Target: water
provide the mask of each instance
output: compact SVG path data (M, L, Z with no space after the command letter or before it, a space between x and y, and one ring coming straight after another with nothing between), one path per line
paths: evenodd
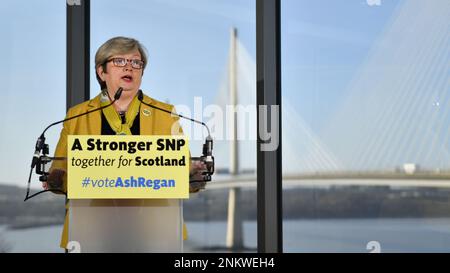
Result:
M0 235L3 243L6 243L9 248L8 252L21 253L27 252L36 253L53 253L64 252L64 250L59 247L62 229L62 226L54 226L34 228L17 230L9 230L3 225L0 229Z
M286 221L283 230L285 235L284 240L284 252L369 252L366 247L370 241L376 241L380 243L382 252L450 252L450 219L389 219L339 220L293 221Z
M334 219L328 220L286 220L283 227L285 252L370 252L365 248L370 241L378 241L382 252L450 252L450 218L435 219L431 218L416 219L362 219L338 220ZM62 226L53 226L21 230L6 230L5 227L0 227L0 233L2 237L11 247L10 252L63 252L59 247L59 243ZM189 238L185 245L185 252L200 251L208 252L219 247L224 248L226 239L226 222L187 222ZM256 251L257 242L256 221L244 222L244 244L249 252Z
M344 220L340 219L314 220L284 220L283 225L283 238L284 252L369 252L366 245L373 240L379 242L382 252L450 252L450 218L433 219L428 217L421 219L354 219ZM193 247L213 247L218 245L225 246L226 222L216 222L208 224L198 223L187 223L191 241L193 241ZM256 221L244 222L244 246L256 249L257 244Z

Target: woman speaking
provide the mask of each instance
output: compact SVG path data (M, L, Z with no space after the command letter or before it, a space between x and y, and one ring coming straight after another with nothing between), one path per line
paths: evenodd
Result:
M174 135L183 133L178 123L178 118L165 112L153 109L140 102L137 95L140 89L141 83L145 68L148 63L148 58L143 46L135 39L123 37L115 37L104 43L96 52L95 59L96 76L101 88L100 94L90 100L77 105L68 110L67 117L71 117L110 104L119 88L123 89L120 99L115 101L113 105L92 113L65 122L55 151L55 157L67 157L67 135ZM48 182L43 183L44 189L60 189L67 193L67 160L54 161L51 167ZM116 205L119 201L122 206L145 205L149 200L130 200L93 200L102 205ZM192 180L200 180L201 173L205 168L204 164L194 160L190 166L190 175ZM143 102L171 112L175 110L173 106L144 95ZM66 248L68 241L68 219L67 212L61 242L61 247ZM190 192L197 192L205 187L205 182L190 183ZM183 238L186 238L186 230L183 224Z

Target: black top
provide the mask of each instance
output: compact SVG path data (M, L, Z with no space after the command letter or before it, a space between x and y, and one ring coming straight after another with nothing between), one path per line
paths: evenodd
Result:
M103 112L102 111L101 127L102 125L101 131L101 135L116 135L116 132L112 129L107 120ZM140 135L140 123L139 114L134 120L131 128L130 129L132 135ZM126 123L125 116L125 112L124 114L120 114L120 115L122 118L122 122L123 124Z

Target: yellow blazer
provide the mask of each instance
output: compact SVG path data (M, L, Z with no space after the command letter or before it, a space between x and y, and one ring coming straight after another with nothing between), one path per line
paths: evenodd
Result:
M55 157L67 157L67 135L101 135L101 111L97 111L68 121L64 123L55 152ZM179 127L177 134L184 134L178 123L178 118L159 110L141 104L139 113L140 125L140 135L172 135L172 125ZM100 107L100 94L94 98L90 100L77 105L68 110L66 118L81 114L94 109ZM161 206L168 205L171 200L166 199L158 200L147 199L145 200L115 200L122 206L144 205L145 206ZM156 100L144 95L143 101L147 103L169 111L173 111L173 105L167 104ZM68 241L68 204L66 204L66 215L62 235L60 246L66 248ZM67 170L67 161L54 161L50 169L50 173L54 169L60 169ZM91 205L100 205L104 206L113 205L111 200L93 200ZM67 192L67 175L63 179L63 191ZM183 239L187 239L187 232L186 227L183 223Z

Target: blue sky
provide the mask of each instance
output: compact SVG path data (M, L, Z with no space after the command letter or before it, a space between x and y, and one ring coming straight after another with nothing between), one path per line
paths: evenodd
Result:
M358 69L394 12L400 6L403 1L388 0L382 1L380 6L369 6L365 0L336 1L322 0L283 0L282 5L282 55L283 99L296 105L300 114L313 130L319 130L336 108L345 95L347 85Z
M226 66L231 26L237 27L241 41L254 58L256 50L255 31L255 0L200 0L190 1L168 0L93 0L91 14L91 68L94 67L94 55L98 47L109 38L120 35L135 37L145 45L149 53L149 64L144 76L142 88L147 94L163 101L167 100L174 104L193 105L193 96L202 96L205 103L213 102ZM2 84L0 98L3 102L3 114L1 120L2 134L0 144L2 155L0 167L0 183L25 185L35 140L47 124L64 117L65 111L65 59L66 42L65 31L65 1L46 0L30 1L8 1L7 5L2 1L0 12L0 27L2 60L6 62L0 68L0 80ZM313 129L318 130L342 98L344 89L401 0L384 0L380 6L368 6L365 0L282 0L282 29L283 99L297 106L298 112ZM53 152L59 133L59 127L46 133ZM99 90L93 69L91 73L91 96L95 96ZM319 115L317 109L322 109Z

